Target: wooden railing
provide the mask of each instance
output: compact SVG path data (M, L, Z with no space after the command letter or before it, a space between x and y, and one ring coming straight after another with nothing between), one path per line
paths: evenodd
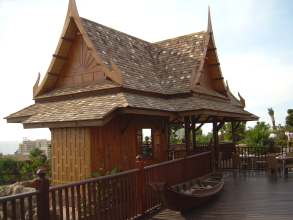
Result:
M266 169L267 165L267 159L268 155L272 153L279 154L293 152L293 147L276 147L272 148L266 147L237 147L232 143L220 143L217 148L218 154L218 168L223 169L237 169L258 170L262 170ZM172 160L186 157L187 153L185 149L184 150L185 144L181 145L177 145L173 150L169 151L169 159ZM187 152L192 155L197 153L206 151L211 150L210 146L208 144L204 145L197 146L195 151L193 150Z
M187 152L185 148L185 144L178 144L174 145L170 145L170 149L168 152L168 156L169 160L172 160L185 157L187 154ZM188 153L189 155L198 154L198 153L210 151L211 149L209 145L210 144L197 144L197 145L194 149L190 149Z
M220 159L219 164L219 168L226 169L235 169L258 170L263 170L267 168L267 160L269 156L270 155L274 154L275 155L286 153L293 152L293 148L281 147L276 147L272 148L266 147L239 147L233 148L233 146L226 146L226 150L224 145L221 149L223 153L221 158L218 159Z
M44 188L41 186L46 186L47 179L39 178L39 184L37 192L26 194L0 198L0 205L3 214L0 218L2 220L14 219L63 220L77 220L86 219L117 220L134 219L145 215L160 206L160 201L157 194L154 193L149 186L150 183L156 181L164 181L171 185L211 173L211 152L205 152L199 154L154 165L144 167L143 161L139 161L139 168L112 175L95 178L69 184ZM26 219L25 215L29 216Z
M144 210L148 212L149 211L159 205L159 200L158 195L154 193L151 189L148 184L152 182L166 182L170 185L172 185L202 176L212 171L211 164L211 152L205 152L195 155L189 156L185 158L177 159L158 164L145 167L144 171L145 183L146 183L145 188L146 196L144 200L145 202Z
M10 196L4 197L0 197L0 220L13 219L33 220L38 216L37 211L37 196L38 198L40 192L36 191L34 192L26 193Z

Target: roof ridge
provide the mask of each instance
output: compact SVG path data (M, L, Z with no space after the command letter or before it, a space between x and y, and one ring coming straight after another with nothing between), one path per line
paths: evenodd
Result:
M80 17L80 18L96 24L97 25L101 26L110 30L123 34L127 36L135 39L138 40L142 41L151 45L156 45L157 43L161 43L166 41L178 39L184 37L192 36L193 35L202 33L207 33L207 31L201 30L203 31L194 32L187 34L182 35L175 37L168 38L163 40L152 42L148 41L138 37L131 35L127 33L110 27L97 22L89 19L88 18Z
M200 31L191 33L183 35L182 35L175 37L169 38L167 39L154 42L150 43L153 45L154 45L165 42L172 40L174 40L185 37L189 37L193 35L203 33L201 34L206 33L208 32L205 31Z
M142 41L149 44L153 44L150 42L145 40L129 34L122 31L120 31L118 30L107 26L96 22L83 17L80 17L81 19L86 20L90 22L95 23L95 24L103 27L108 29L119 33L135 39L138 40Z

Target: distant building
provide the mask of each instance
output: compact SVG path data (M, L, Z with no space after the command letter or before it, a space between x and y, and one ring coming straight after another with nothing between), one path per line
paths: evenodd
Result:
M17 152L18 154L25 155L29 155L29 154L33 149L37 148L44 152L45 155L49 158L50 158L51 152L51 141L45 139L31 140L24 138L22 143L20 145L19 143L19 148Z

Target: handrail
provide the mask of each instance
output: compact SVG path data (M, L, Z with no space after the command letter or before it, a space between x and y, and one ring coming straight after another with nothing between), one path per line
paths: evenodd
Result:
M37 190L32 192L18 193L20 194L6 196L0 197L0 202L3 202L12 200L25 198L31 196L38 195L39 193L39 191Z
M134 173L138 171L137 167L136 169L129 170L121 172L114 174L103 176L92 178L91 178L84 180L76 182L54 186L50 187L50 191L52 190L63 189L61 188L71 187L79 185L88 184L86 183L91 183L102 180L107 179L108 179L125 175Z

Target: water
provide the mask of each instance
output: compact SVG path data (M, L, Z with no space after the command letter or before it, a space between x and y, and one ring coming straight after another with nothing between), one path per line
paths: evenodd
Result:
M19 143L18 141L0 141L0 153L5 154L3 155L8 154L14 154L17 149L18 149Z

